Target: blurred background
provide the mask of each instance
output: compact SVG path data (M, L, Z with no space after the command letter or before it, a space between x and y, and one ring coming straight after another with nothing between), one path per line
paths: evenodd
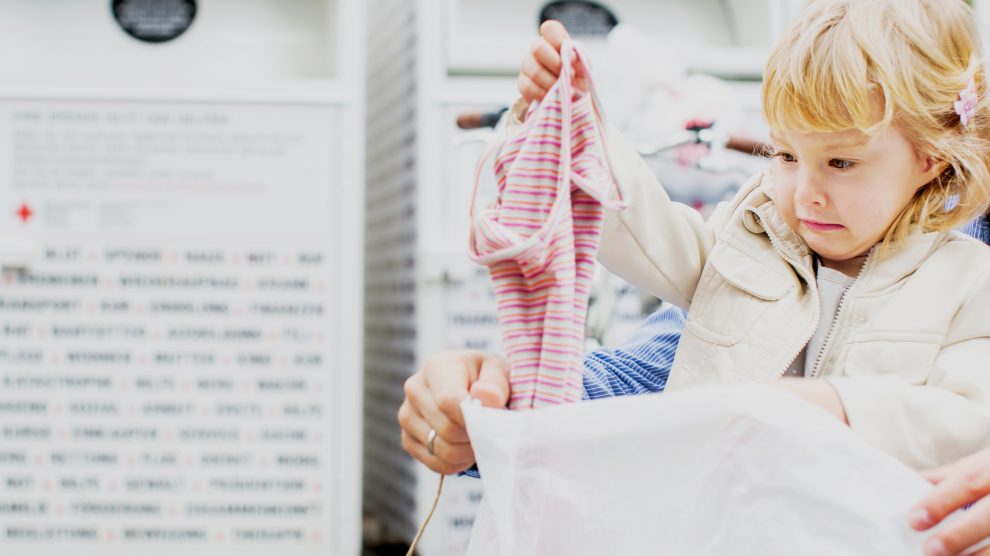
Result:
M758 154L767 132L758 104L762 66L771 46L801 9L804 0L572 0L0 0L0 553L15 555L257 555L402 555L432 504L438 477L402 452L396 416L404 382L431 353L446 349L501 349L487 271L467 260L468 208L478 159L502 129L505 109L516 99L515 74L543 19L559 19L586 47L607 120L630 138L674 198L705 213L767 164ZM588 316L588 349L620 344L659 303L599 268ZM480 480L451 477L417 552L425 556L463 555L481 496ZM484 172L480 196L493 196L491 172ZM983 22L990 2L974 2Z

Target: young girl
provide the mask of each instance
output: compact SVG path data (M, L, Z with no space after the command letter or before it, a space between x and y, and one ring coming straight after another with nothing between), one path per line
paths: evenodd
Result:
M621 136L610 130L606 139L613 174L623 189L630 208L606 216L599 258L610 270L649 293L690 310L667 387L672 390L712 381L772 381L789 376L826 380L786 380L781 383L836 415L866 440L919 470L950 462L990 444L990 272L990 251L979 242L951 230L984 212L990 199L990 121L986 107L984 71L970 9L960 0L823 0L812 4L770 55L764 75L763 104L774 150L770 170L749 180L733 201L719 207L706 223L693 209L671 202L646 165ZM518 80L524 96L512 109L518 123L531 100L540 100L559 74L559 40L536 43Z

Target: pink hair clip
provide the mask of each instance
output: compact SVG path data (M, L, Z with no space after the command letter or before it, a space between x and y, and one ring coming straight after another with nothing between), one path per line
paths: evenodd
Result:
M968 125L969 121L974 118L978 101L974 79L971 79L968 86L959 93L959 100L953 102L954 111L959 115L962 126Z

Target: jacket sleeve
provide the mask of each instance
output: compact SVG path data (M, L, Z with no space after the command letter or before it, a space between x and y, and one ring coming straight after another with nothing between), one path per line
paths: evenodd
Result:
M708 256L716 241L716 232L727 222L733 208L754 186L744 187L734 202L720 204L707 222L694 208L671 200L655 176L631 144L614 128L608 127L605 140L609 164L629 206L622 212L606 210L598 259L612 272L643 291L685 309L689 307ZM521 99L510 108L507 125L510 132L524 119L528 105Z
M952 326L936 358L925 385L917 385L892 375L873 377L840 377L828 378L838 392L844 406L851 429L867 441L916 469L927 469L953 462L990 445L990 319L987 314L990 303L990 279L984 278L980 287L964 304L953 320Z
M708 256L715 244L716 236L714 230L695 209L671 200L653 173L632 146L614 129L609 128L606 141L611 168L627 202L627 208L620 212L606 210L598 259L611 271L639 289L685 309L689 307Z

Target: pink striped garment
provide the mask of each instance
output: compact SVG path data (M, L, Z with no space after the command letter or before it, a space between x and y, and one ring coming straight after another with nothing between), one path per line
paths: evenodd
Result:
M519 133L499 146L494 165L499 193L493 204L475 217L474 199L471 207L472 221L470 252L472 259L489 267L494 286L503 341L510 363L510 409L527 409L581 400L584 329L589 293L600 236L604 208L620 210L624 207L621 192L608 167L604 139L604 127L589 77L590 94L574 90L571 59L587 64L576 44L566 41L560 50L563 62L560 78L537 107L531 110Z

